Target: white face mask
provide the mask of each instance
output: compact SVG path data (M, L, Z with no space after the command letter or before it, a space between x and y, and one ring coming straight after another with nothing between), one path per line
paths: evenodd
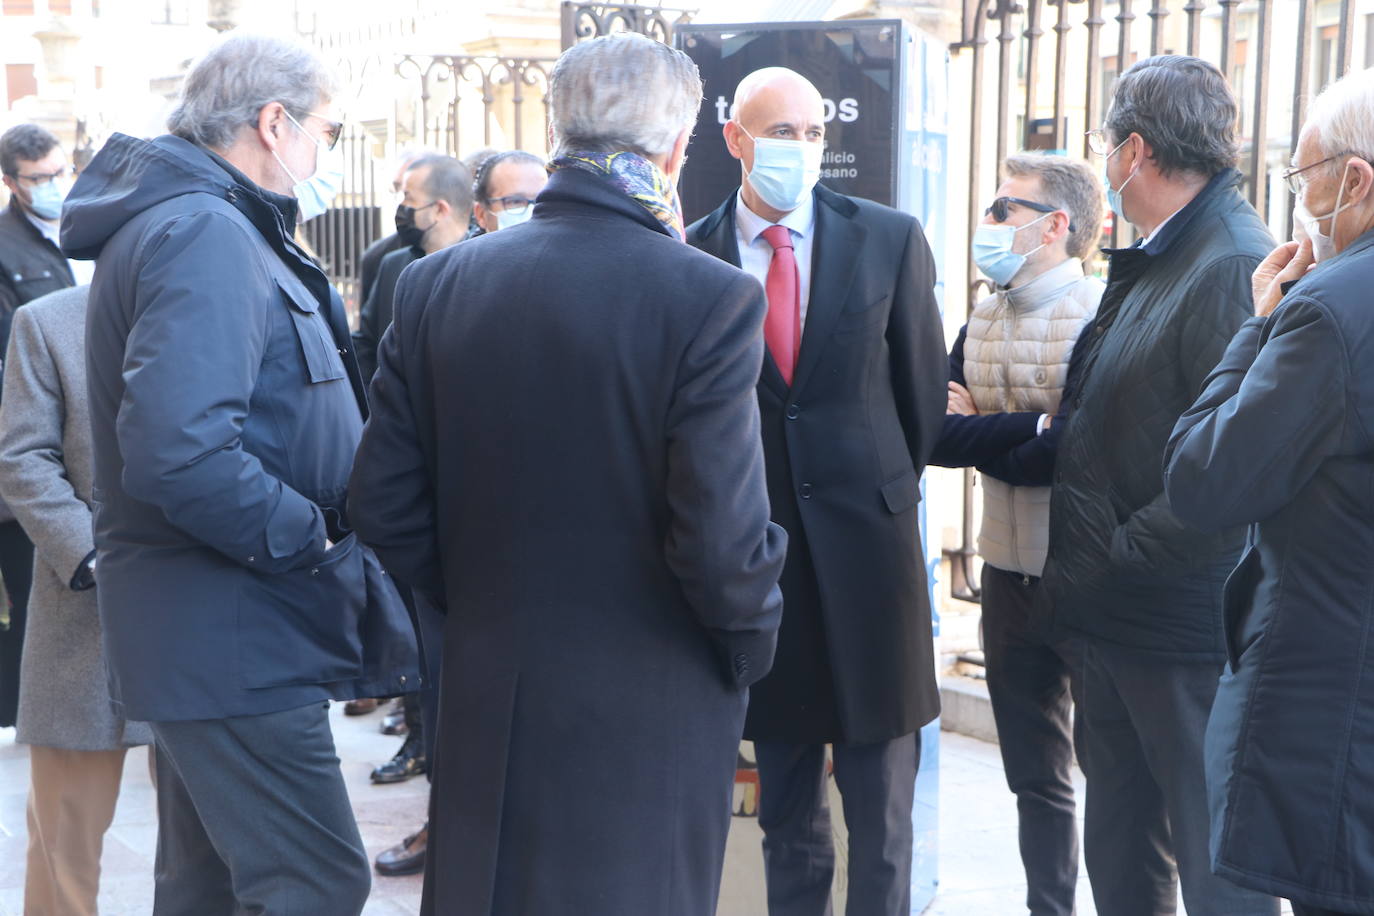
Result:
M1294 212L1295 221L1300 221L1312 243L1313 256L1316 262L1328 260L1337 254L1334 239L1336 228L1336 217L1345 210L1355 205L1356 201L1347 201L1343 206L1341 200L1343 196L1345 180L1349 170L1349 159L1342 171L1334 208L1326 214L1319 216L1312 215L1301 197L1297 201ZM1319 222L1327 219L1331 219L1330 234L1320 232Z
M297 200L300 221L307 221L325 213L341 187L344 174L341 149L330 150L328 146L308 133L288 112L284 112L293 125L315 143L317 151L315 170L309 178L302 180L296 178L274 149L272 154L294 184L292 191Z

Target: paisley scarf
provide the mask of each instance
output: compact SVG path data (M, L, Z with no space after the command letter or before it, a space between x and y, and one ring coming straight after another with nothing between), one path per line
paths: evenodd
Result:
M679 240L685 240L684 224L680 202L675 186L656 165L640 155L627 151L607 153L573 151L554 159L549 166L550 172L565 168L577 168L600 175L642 206L662 224Z

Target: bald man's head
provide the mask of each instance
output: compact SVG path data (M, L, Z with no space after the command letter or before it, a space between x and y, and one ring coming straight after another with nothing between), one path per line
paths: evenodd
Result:
M781 67L771 67L755 71L746 76L737 86L732 107L732 117L755 137L767 135L783 139L806 139L805 131L813 129L824 135L824 104L821 94L809 80L792 70ZM766 132L776 123L786 122L796 130L786 136Z
M756 71L745 77L736 88L731 120L722 128L729 153L741 162L746 204L759 215L774 219L789 209L779 203L775 194L772 205L760 197L750 183L755 161L755 141L764 140L812 144L808 158L816 172L804 183L808 191L814 180L825 138L825 106L822 96L813 84L801 75L787 68L773 67Z

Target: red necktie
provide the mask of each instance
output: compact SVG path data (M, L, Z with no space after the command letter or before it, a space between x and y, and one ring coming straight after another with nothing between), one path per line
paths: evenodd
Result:
M763 231L762 236L774 249L766 280L766 292L768 307L764 328L765 341L786 383L790 386L800 343L800 309L798 272L790 230L782 225L773 225Z

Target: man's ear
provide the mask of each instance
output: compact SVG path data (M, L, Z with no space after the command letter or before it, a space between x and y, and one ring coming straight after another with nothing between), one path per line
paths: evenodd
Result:
M1358 202L1367 200L1374 189L1374 168L1368 161L1357 158L1352 158L1348 160L1350 167L1347 179L1346 199Z
M678 136L667 158L665 172L669 176L676 181L680 175L682 166L686 158L686 150L689 145L693 127L687 126Z
M256 127L258 136L264 147L270 150L275 151L284 138L286 128L291 127L282 103L273 101L262 107L259 113Z
M1050 245L1070 235L1070 219L1067 213L1063 210L1054 212L1048 221L1049 228L1043 241L1045 245Z
M742 159L743 153L741 147L743 134L738 124L733 120L729 120L723 126L722 130L728 153L735 159Z

